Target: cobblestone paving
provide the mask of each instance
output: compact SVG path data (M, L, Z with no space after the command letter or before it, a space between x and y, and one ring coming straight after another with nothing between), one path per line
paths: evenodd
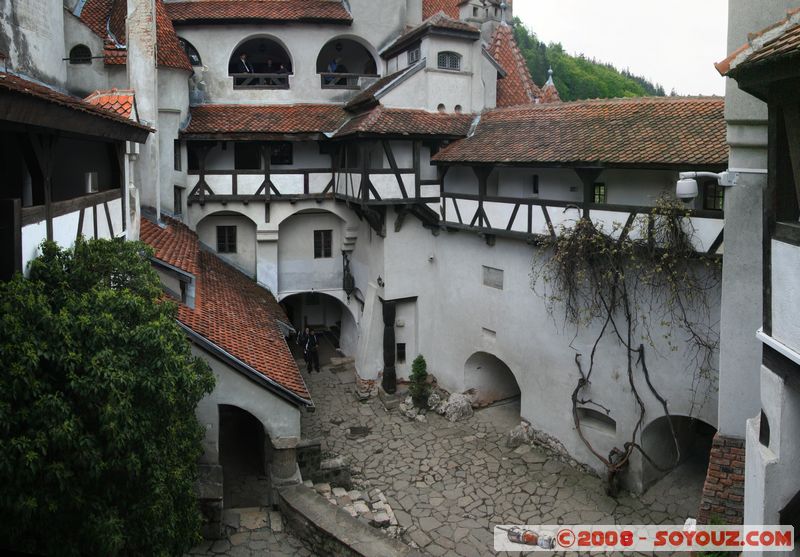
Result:
M190 552L189 556L244 557L287 557L292 556L309 557L314 554L306 548L301 541L292 536L285 531L280 513L264 508L226 509L223 520L227 525L231 534L227 539L204 542Z
M681 476L679 470L652 488L641 499L624 493L616 500L605 496L601 480L575 470L533 447L525 446L512 450L505 445L506 434L518 421L518 409L497 407L477 412L473 418L465 422L451 423L438 415L429 413L426 422L410 422L396 411L387 413L378 399L358 403L354 395L354 378L351 372L333 373L326 365L322 372L306 376L317 410L303 415L303 437L323 439L322 449L347 458L357 478L384 492L401 526L407 529L402 540L414 543L430 555L482 556L492 553L492 527L496 524L581 524L590 523L649 524L682 524L688 516L695 516L702 487L702 472L692 471ZM372 430L365 438L347 439L347 429L352 426L367 426Z

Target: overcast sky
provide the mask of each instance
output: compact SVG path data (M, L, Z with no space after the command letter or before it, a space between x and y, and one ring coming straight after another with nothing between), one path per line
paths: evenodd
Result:
M579 54L615 65L619 69L627 69L663 86L668 94L672 88L682 95L724 95L724 82L712 65L726 57L727 0L672 0L668 2L652 0L514 0L514 13L545 42L560 42L568 53Z

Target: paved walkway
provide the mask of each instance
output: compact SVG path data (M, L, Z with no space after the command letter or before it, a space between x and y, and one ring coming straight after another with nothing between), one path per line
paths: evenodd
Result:
M664 479L641 498L625 494L615 500L605 495L601 480L577 471L532 447L524 446L514 450L505 447L506 434L518 422L519 410L512 405L489 408L478 412L468 421L453 424L438 415L429 413L426 422L410 422L396 411L387 413L377 398L360 404L354 397L354 376L349 372L333 373L326 365L321 373L305 374L316 406L316 412L303 415L303 436L323 439L322 450L344 456L349 460L356 479L384 492L401 526L408 529L402 539L414 543L431 555L483 556L492 553L492 527L496 524L579 524L583 523L660 524L682 524L687 516L695 516L702 488L702 474L692 470L678 472ZM345 437L350 426L365 426L372 429L366 437L351 440Z

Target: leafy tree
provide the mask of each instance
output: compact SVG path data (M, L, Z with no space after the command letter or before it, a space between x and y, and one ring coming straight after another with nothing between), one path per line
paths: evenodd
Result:
M515 18L513 24L515 38L535 82L540 85L548 79L548 71L551 67L554 71L554 81L561 99L566 101L583 99L649 96L662 96L666 93L661 85L654 84L642 77L631 74L628 70L620 71L610 64L599 62L581 55L573 56L565 52L561 43L543 44L536 35L522 23L519 18Z
M419 407L424 406L430 393L430 386L427 382L428 375L427 370L427 365L424 357L420 354L413 360L412 365L410 379L409 390L415 405Z
M196 462L201 453L202 429L194 414L197 402L213 388L213 377L206 363L192 355L185 337L175 321L176 305L163 300L159 281L146 259L150 249L142 244L117 240L79 241L72 250L62 250L52 243L43 244L43 256L31 263L29 280L18 276L0 286L0 519L4 532L0 545L51 555L173 555L183 553L198 541L201 519L195 496Z

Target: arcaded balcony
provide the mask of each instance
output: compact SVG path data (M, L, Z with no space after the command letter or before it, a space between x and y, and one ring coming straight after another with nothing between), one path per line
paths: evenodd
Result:
M289 89L291 76L293 71L291 58L288 52L278 41L265 37L258 37L246 41L236 48L229 62L229 75L233 78L233 89Z
M317 72L320 76L321 85L322 89L342 89L357 90L361 88L363 80L378 77L377 65L375 59L368 48L354 39L337 38L328 42L321 50L317 60Z

